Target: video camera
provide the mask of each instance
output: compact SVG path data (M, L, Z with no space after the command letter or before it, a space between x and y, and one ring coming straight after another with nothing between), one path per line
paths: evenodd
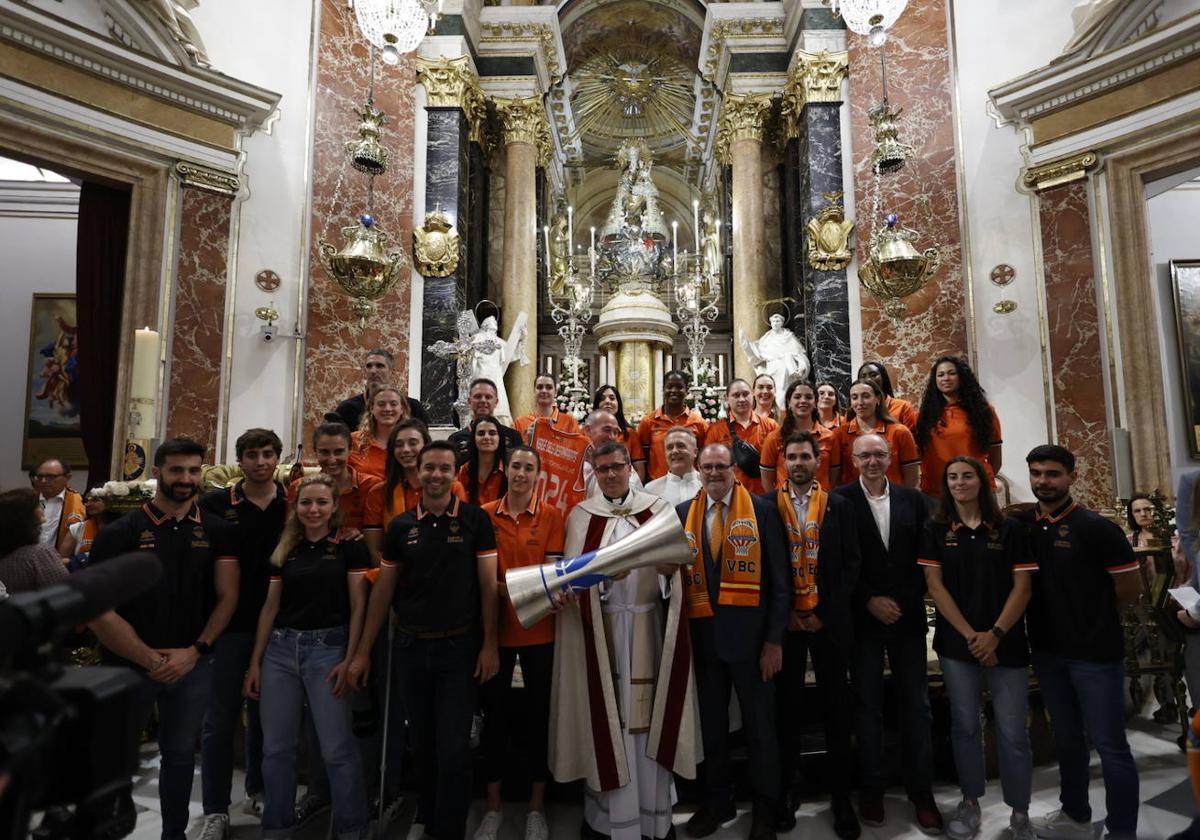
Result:
M0 840L25 840L33 811L45 811L45 819L31 835L38 839L117 840L133 832L136 818L131 794L145 709L145 679L127 667L63 667L54 650L76 628L153 587L163 573L157 556L144 552L120 556L71 575L64 584L0 600Z

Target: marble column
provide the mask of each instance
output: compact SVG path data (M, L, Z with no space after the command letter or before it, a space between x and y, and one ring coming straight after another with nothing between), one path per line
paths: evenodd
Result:
M743 332L752 340L763 332L760 316L761 303L767 299L766 250L763 198L762 142L772 102L767 94L728 95L724 102L718 136L719 152L732 166L732 320L735 346ZM753 380L754 372L751 363L739 349L734 352L733 376Z
M536 170L540 158L544 159L549 147L548 125L540 96L498 100L496 104L501 119L505 148L505 177L504 232L501 287L502 309L502 334L508 337L519 314L524 312L528 317L525 356L535 366L538 358L537 333L537 231ZM520 366L519 360L509 367L505 382L512 414L515 418L532 410L534 405L533 376L529 368Z
M417 74L427 93L427 122L424 215L438 208L449 217L459 237L458 260L448 275L436 276L423 272L419 258L416 265L424 278L422 302L422 341L426 347L438 341L453 342L457 336L457 314L479 298L470 294L473 283L471 254L475 231L472 221L471 192L471 117L481 114L482 96L467 56L454 59L417 60ZM421 364L421 397L433 424L456 425L452 406L457 397L457 370L455 360L429 354ZM417 208L414 226L423 224L422 208Z
M812 241L807 225L831 207L829 196L844 192L841 132L841 83L847 73L848 65L846 53L832 54L823 52L819 54L800 53L790 75L785 94L785 115L796 114L793 124L784 128L794 135L795 151L794 164L799 181L796 198L795 239L795 264L798 268L799 288L795 289L803 302L807 347L816 381L828 380L843 385L851 380L851 361L847 276L848 250L843 260L818 259L819 267L809 258Z
M218 193L189 184L185 177L179 198L180 234L177 254L172 326L168 342L169 375L166 398L166 437L187 436L206 447L205 463L217 463L222 371L224 351L227 278L232 202L232 193Z

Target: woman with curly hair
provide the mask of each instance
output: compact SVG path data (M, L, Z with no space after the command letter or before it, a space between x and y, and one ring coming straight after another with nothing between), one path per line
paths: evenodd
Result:
M499 421L490 415L475 417L470 426L472 443L467 462L460 467L457 477L457 489L452 490L461 500L478 506L498 500L507 492L507 480L504 469L506 446Z
M989 488L995 492L994 476L1001 468L1001 430L999 420L966 360L946 354L938 358L931 368L913 435L921 455L921 471L920 490L932 496L939 496L941 477L947 463L956 456L967 455L980 461L986 470Z
M646 456L636 428L627 421L623 411L623 400L617 388L612 385L602 385L593 393L592 410L601 409L613 414L621 430L619 441L627 448L633 466L641 481L646 482Z

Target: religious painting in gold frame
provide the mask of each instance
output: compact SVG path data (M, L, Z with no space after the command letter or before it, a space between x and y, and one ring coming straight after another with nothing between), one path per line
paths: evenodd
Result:
M78 357L76 299L74 294L34 293L32 297L29 348L26 376L26 395L23 427L22 469L32 469L43 459L51 456L67 460L74 471L87 465L81 434L78 387Z
M1180 358L1184 399L1188 429L1189 450L1193 457L1200 457L1200 260L1170 260L1170 266Z

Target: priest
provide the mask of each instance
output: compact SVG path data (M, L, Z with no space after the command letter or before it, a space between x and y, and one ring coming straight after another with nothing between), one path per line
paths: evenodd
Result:
M551 705L549 747L550 770L560 783L585 778L583 840L665 838L673 832L671 816L675 795L671 773L694 779L702 753L682 577L679 566L637 569L571 598L557 618ZM612 440L597 447L592 458L599 491L574 507L567 521L565 555L571 557L608 545L630 534L657 513L670 508L664 500L630 488L631 460L624 444Z

